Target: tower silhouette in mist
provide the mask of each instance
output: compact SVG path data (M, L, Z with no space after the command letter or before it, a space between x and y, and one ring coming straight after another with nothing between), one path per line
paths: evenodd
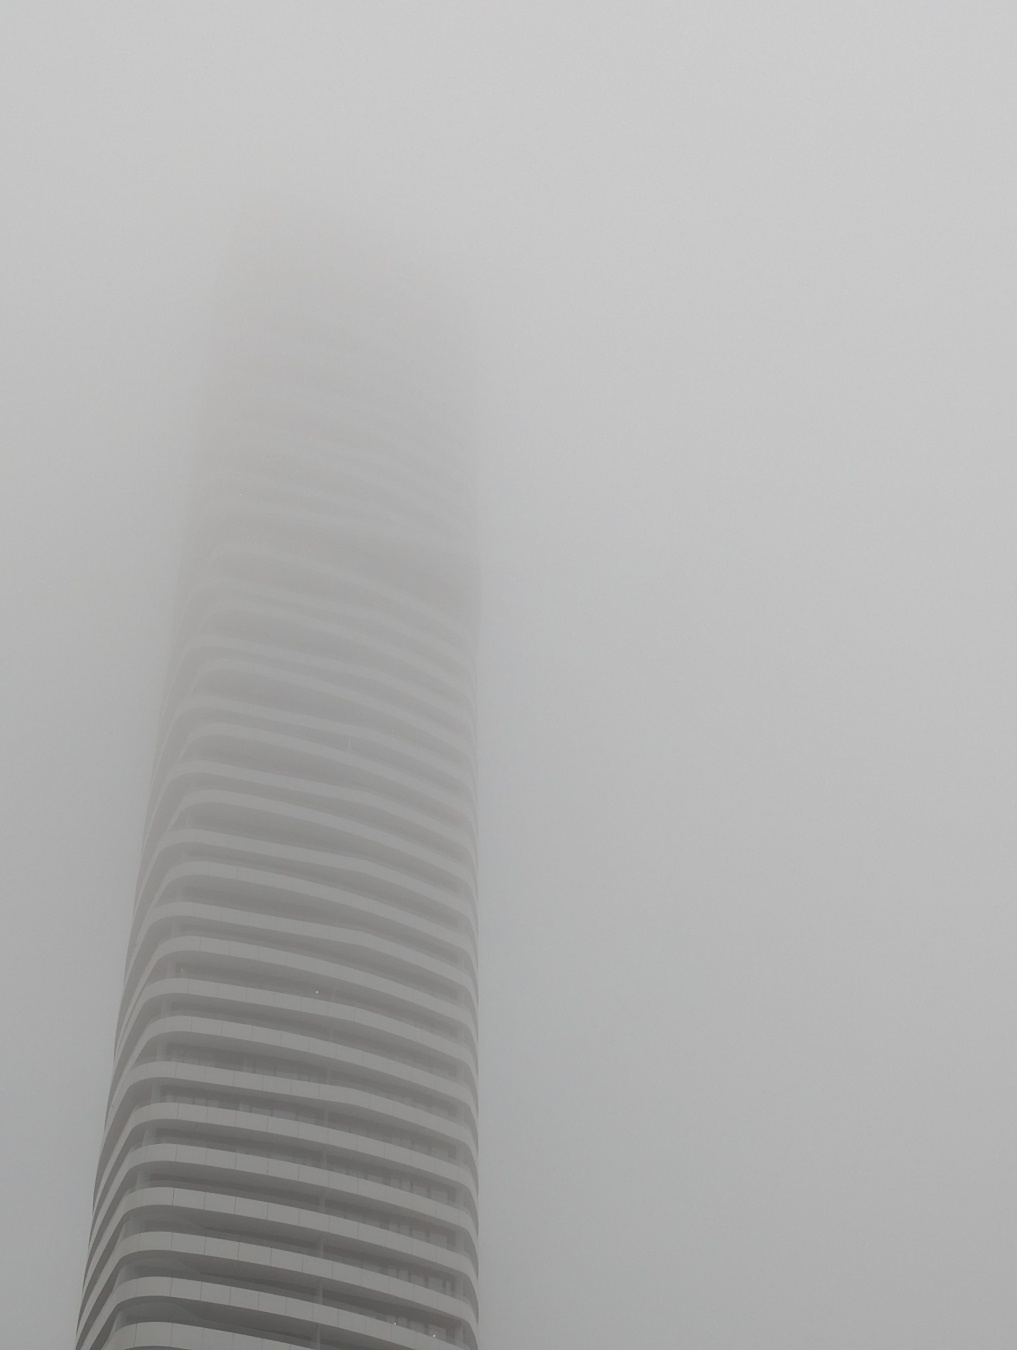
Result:
M426 313L352 284L322 285L296 262L269 270L231 312L210 400L145 832L78 1330L78 1350L432 1347L438 1340L477 1348L477 1117L474 701L475 585L472 484L439 342L428 336Z

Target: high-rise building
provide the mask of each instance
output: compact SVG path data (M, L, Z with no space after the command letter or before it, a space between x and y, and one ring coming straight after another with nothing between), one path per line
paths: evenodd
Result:
M471 481L437 349L422 323L335 292L324 302L304 280L285 279L235 320L216 379L160 730L129 948L79 1324L77 1350L251 1350L433 1347L437 1340L477 1348L477 1032L474 720L475 575Z

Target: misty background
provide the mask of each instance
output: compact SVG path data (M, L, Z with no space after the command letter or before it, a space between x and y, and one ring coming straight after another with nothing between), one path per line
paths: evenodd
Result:
M1017 20L1004 4L934 0L648 4L8 4L0 11L0 189L3 204L0 441L2 947L0 951L0 1325L6 1345L46 1348L72 1344L195 441L217 297L238 230L267 209L338 218L435 258L476 306L483 604L481 654L482 1327L485 1350L612 1349L630 1343L712 1350L915 1350L1017 1344L1017 660L1015 492Z

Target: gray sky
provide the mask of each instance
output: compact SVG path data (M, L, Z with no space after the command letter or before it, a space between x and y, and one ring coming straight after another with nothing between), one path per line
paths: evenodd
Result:
M485 609L482 651L482 1254L485 1350L612 1350L629 1343L711 1350L949 1350L1017 1344L1017 657L1015 493L1017 23L1005 5L968 0L656 4L22 4L7 2L0 48L0 183L3 196L0 571L5 658L0 669L0 826L2 830L0 1331L18 1350L71 1345L184 517L185 495L216 292L237 231L268 204L344 218L440 258L478 305Z

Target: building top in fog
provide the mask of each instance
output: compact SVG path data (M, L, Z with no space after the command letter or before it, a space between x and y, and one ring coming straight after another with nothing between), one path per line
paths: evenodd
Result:
M374 282L345 307L334 279L308 297L290 263L230 313L227 351L215 382L163 713L130 943L77 1350L315 1347L432 1347L437 1339L477 1347L477 1041L474 643L475 571L471 473L456 419L455 380L437 381L441 343L425 344L424 309L402 324L391 294L382 306Z

